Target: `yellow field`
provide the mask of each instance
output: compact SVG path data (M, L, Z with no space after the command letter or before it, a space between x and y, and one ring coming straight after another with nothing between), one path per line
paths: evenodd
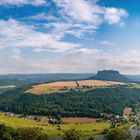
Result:
M105 81L97 80L84 80L82 81L78 81L79 86L111 86L112 84Z
M47 86L50 87L48 86L53 87L65 87L63 86L68 87L77 87L77 85L75 81L69 81L67 82L56 82L48 83ZM46 86L46 84L42 84L41 86Z
M85 86L96 87L105 87L115 85L124 85L127 83L119 82L110 81L94 80L82 80L80 81L75 81L59 82L53 82L46 84L41 84L33 86L32 88L27 91L25 92L27 92L39 95L42 94L47 94L57 92L69 92L70 90L74 90L81 87L87 87Z

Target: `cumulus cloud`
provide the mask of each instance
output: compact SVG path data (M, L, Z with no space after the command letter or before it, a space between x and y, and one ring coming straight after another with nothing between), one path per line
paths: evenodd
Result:
M24 47L41 48L47 48L51 49L55 51L66 51L80 46L77 44L72 43L63 41L60 40L56 34L56 36L53 34L49 34L37 31L35 26L32 26L24 24L13 19L11 19L7 21L3 20L0 20L0 36L1 48L10 47L15 47L19 48Z
M84 36L86 33L90 34L94 32L99 28L101 24L105 24L106 23L110 25L114 24L123 25L124 25L123 19L127 17L128 15L127 11L125 9L121 9L112 7L104 7L97 4L97 1L93 0L94 1L90 0L86 1L87 0L63 0L65 1L59 0L51 0L55 3L56 7L57 15L59 15L59 18L51 14L47 15L44 13L38 13L37 15L31 16L28 18L31 20L35 20L40 21L45 20L49 22L45 24L44 24L47 29L51 29L52 31L52 33L61 35L63 37L68 34L79 38L84 37Z
M66 15L70 17L75 20L83 22L87 22L91 23L98 24L101 22L101 19L97 16L95 11L101 10L95 5L97 4L93 5L88 2L89 1L81 0L76 0L78 1L70 0L63 0L65 1L58 0L54 0L55 3L60 7L61 7L61 14L66 14L63 16L67 16Z
M81 0L76 0L78 1L72 0L63 0L65 1L57 0L53 0L57 5L57 6L61 8L60 11L61 15L65 17L70 17L72 19L77 21L78 22L82 22L87 24L91 24L97 26L104 22L106 22L110 24L117 24L121 23L123 18L128 16L128 14L126 10L112 7L105 7L99 6L95 0L94 1L88 0L89 1Z
M7 55L6 64L2 61L6 56L0 52L0 65L1 67L0 72L4 72L8 73L14 72L19 73L38 73L45 72L43 73L52 72L94 72L101 69L106 69L115 68L123 70L127 69L129 63L133 62L134 67L139 68L138 64L140 63L135 60L139 58L137 53L135 59L128 59L132 54L132 52L124 53L120 54L120 57L108 53L98 49L92 48L87 48L87 46L82 46L80 41L77 43L67 41L65 38L68 34L80 39L87 33L92 33L96 31L101 25L106 23L110 25L115 24L123 24L123 19L128 16L127 10L111 7L105 7L101 6L94 0L52 0L57 8L55 9L58 16L56 18L52 13L46 14L45 12L39 13L36 15L28 16L28 19L31 20L30 24L13 19L4 20L0 19L0 49L3 50L8 48L13 48L12 55ZM48 0L0 0L0 5L5 6L17 6L28 5L39 6L47 4ZM33 54L29 54L24 55L20 49L25 49L25 48L33 50ZM104 40L98 43L104 45L114 46L115 44L109 41ZM47 55L43 56L37 55L41 53L44 52L52 56L56 54L54 57L49 58ZM27 17L23 20L21 21L25 21ZM36 55L34 58L32 55ZM36 22L38 24L33 24Z
M106 21L110 24L118 24L118 23L122 24L123 21L122 20L123 17L127 17L128 15L129 14L125 11L127 10L114 8L113 7L111 8L105 8L104 13L104 17Z
M59 14L59 18L54 16L50 11L49 15L44 12L36 14L38 15L29 16L28 19L33 20L38 20L36 21L44 20L48 21L46 25L44 25L50 27L53 31L53 33L57 33L59 32L63 37L66 33L72 35L76 37L81 37L85 35L85 33L91 33L95 31L99 28L101 24L105 23L112 24L116 24L123 25L123 19L127 17L128 15L127 11L125 9L121 9L112 7L104 7L99 5L96 0L62 0L13 0L0 0L0 5L21 5L30 4L38 6L41 5L46 5L50 2L54 2L57 8L56 9L58 16Z

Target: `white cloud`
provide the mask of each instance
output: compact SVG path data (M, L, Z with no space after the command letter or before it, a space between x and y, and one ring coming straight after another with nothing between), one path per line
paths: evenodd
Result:
M27 5L31 5L38 6L46 4L46 0L0 0L0 5L7 6L13 6L11 5L16 6Z
M103 7L98 5L95 0L94 1L88 0L89 1L83 0L63 0L65 1L57 0L53 0L60 8L61 16L68 17L69 17L73 20L77 21L78 22L82 22L88 24L95 25L93 26L98 26L102 23L106 22L110 24L119 24L121 23L123 18L128 16L126 10L122 9L120 9L112 7L113 8L107 7Z
M49 58L47 54L44 56L36 55L36 57L32 57L31 58L30 53L22 56L18 54L20 52L15 49L13 52L16 52L12 55L8 55L6 59L4 54L0 52L0 63L1 67L0 72L3 73L46 73L55 72L53 73L60 72L95 72L99 70L108 69L114 69L118 70L122 73L135 73L139 74L140 72L140 55L138 50L131 50L123 52L110 53L104 52L103 51L98 49L79 48L74 50L70 50L66 53L63 53L59 54L59 57L53 57ZM50 51L49 55L54 55ZM4 59L5 61L2 60Z
M123 19L127 17L127 12L123 9L104 7L100 6L93 0L53 0L56 4L57 9L57 13L61 17L57 18L52 15L47 15L44 13L40 13L36 15L27 17L33 22L30 23L34 23L33 20L45 20L50 22L38 23L37 27L35 24L31 25L12 19L6 20L0 20L0 49L6 49L13 48L12 55L7 57L5 64L3 61L5 58L4 54L0 52L0 65L1 67L0 72L11 72L30 73L65 72L94 72L101 69L111 69L115 68L126 71L128 68L129 63L134 62L133 65L137 70L140 64L137 59L139 58L138 54L130 52L120 54L120 56L104 52L98 49L88 48L81 46L79 40L79 44L66 41L63 39L67 35L72 35L76 37L83 37L87 33L92 33L96 31L100 26L100 25L105 23L112 24L123 24ZM45 0L0 0L0 5L4 5L9 6L14 5L18 6L25 5L29 4L37 6L46 4L48 2ZM24 56L20 50L24 48L32 48L35 56L33 59L32 54ZM106 40L102 40L99 44L113 46L116 44ZM48 55L39 57L42 52L48 53L53 56L57 51L57 55L52 59L47 56ZM129 57L133 54L137 56L130 59Z
M82 0L75 0L77 1L71 0L63 0L65 1L58 0L54 0L57 5L62 8L63 9L61 9L63 13L61 14L65 14L75 20L82 22L87 22L97 24L97 25L100 24L101 20L100 22L101 19L97 16L95 11L98 11L99 10L97 6L95 5L91 5L88 1ZM97 8L95 9L93 11L93 8Z
M54 16L52 13L46 14L42 12L43 13L38 13L37 15L29 16L28 19L33 20L38 20L36 21L45 20L50 22L44 24L45 27L50 30L51 28L52 33L60 36L63 37L68 34L72 35L79 38L80 37L85 37L83 36L87 33L90 34L96 31L100 26L100 25L105 23L112 24L119 24L120 26L124 25L123 19L127 17L128 15L126 10L112 7L113 8L107 7L99 6L96 0L70 0L52 0L56 5L57 9L56 7L57 14L59 15L59 18Z
M49 21L50 20L51 21L56 20L56 17L51 15L51 14L48 15L44 13L37 13L39 14L28 17L29 19L36 20L45 20Z
M28 19L33 20L45 20L50 22L45 25L49 27L53 30L52 34L53 33L58 35L58 33L63 37L67 34L69 34L78 37L82 37L87 33L91 33L95 31L99 28L101 24L106 23L111 24L115 24L124 25L123 19L128 16L127 12L126 10L112 7L104 7L97 4L97 0L52 0L56 5L56 9L58 16L59 14L59 18L52 15L54 14L51 13L47 14L44 12L36 14L38 15L29 16ZM27 4L38 5L42 5L47 4L48 1L46 0L0 0L0 5L23 5Z
M73 57L77 57L92 58L97 59L104 58L108 58L108 54L102 51L103 50L95 49L81 48L73 50L72 50L66 53L69 55Z
M35 27L36 26L30 26L17 21L12 19L11 19L7 21L1 20L0 21L0 40L1 48L10 47L14 47L19 48L24 47L41 48L48 48L53 50L51 51L66 51L80 46L77 44L72 43L63 41L60 41L61 37L60 39L57 34L56 36L53 34L49 34L37 31Z
M72 24L74 23L68 22L52 22L54 23L44 24L45 28L51 30L52 34L57 35L60 37L65 37L63 36L70 34L68 35L72 35L76 37L80 38L84 36L84 34L88 32L89 33L93 32L94 29L95 28L91 25L92 26L86 26L82 24L78 23ZM93 30L91 30L92 28Z
M118 23L122 24L122 19L123 17L127 17L128 15L128 13L123 9L112 8L114 7L110 8L105 8L104 13L104 17L106 21L110 24L118 24Z
M113 42L106 40L101 40L103 41L99 41L99 45L110 46L117 46L117 44Z
M84 36L86 33L90 34L96 31L100 26L102 24L108 23L109 24L117 24L121 26L124 25L123 19L127 17L128 15L127 11L126 10L112 7L113 8L107 7L105 7L98 5L96 0L71 0L53 0L53 1L56 5L57 9L57 13L59 16L59 18L52 15L47 15L44 13L40 13L36 15L29 17L29 19L36 20L46 20L50 22L44 25L47 29L51 29L52 33L55 34L59 34L59 36L63 37L68 34L79 38L84 37Z

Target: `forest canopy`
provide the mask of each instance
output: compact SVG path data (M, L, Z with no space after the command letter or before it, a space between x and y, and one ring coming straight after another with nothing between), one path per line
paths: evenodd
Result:
M50 115L55 116L59 114L63 117L93 117L97 118L102 116L100 115L103 113L119 115L122 115L125 107L132 107L133 111L140 103L140 89L132 88L121 87L107 88L101 88L83 92L81 91L75 91L67 93L56 93L52 94L36 95L23 92L27 89L22 87L23 88L12 89L14 90L7 91L0 95L0 110L17 113L23 114L42 115Z

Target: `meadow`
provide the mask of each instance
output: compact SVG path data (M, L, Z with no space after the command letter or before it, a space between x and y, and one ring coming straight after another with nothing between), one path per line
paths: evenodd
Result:
M6 116L5 115L4 113L0 113L0 123L2 124L6 124L4 125L9 126L16 129L17 128L28 127L32 128L36 128L41 129L42 132L47 134L50 135L57 135L61 134L63 130L75 129L81 132L81 134L86 135L98 135L106 129L110 127L110 123L106 122L101 122L85 123L69 123L57 125L53 125L48 123L44 123L44 118L39 122L34 121L33 119L27 120L26 120L23 118L19 118L19 115L15 115L14 117L10 117Z

